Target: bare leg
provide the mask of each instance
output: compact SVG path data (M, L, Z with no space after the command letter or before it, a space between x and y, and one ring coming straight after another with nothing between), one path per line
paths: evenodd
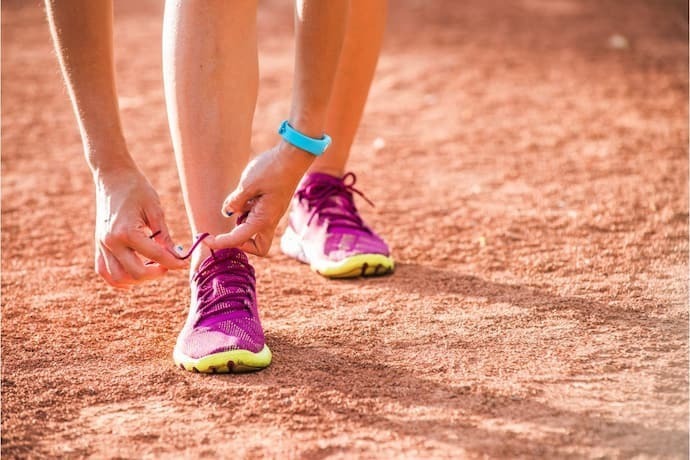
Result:
M327 111L326 131L334 141L327 152L313 163L309 171L317 174L307 177L291 203L289 225L281 239L281 250L287 255L309 264L314 271L329 278L343 278L387 274L394 269L394 261L384 240L366 225L355 208L352 192L346 189L343 177L354 137L359 125L376 66L383 37L387 4L386 0L351 0L344 42L337 69L336 78ZM332 195L325 201L322 196L310 192L315 184L328 188Z
M249 158L252 121L257 97L258 77L258 64L256 34L256 18L257 0L207 0L200 2L170 0L166 1L163 37L163 65L166 100L171 133L187 212L193 234L208 232L214 234L225 233L234 225L234 221L223 217L219 211L225 197L234 189ZM201 244L192 258L192 272L209 254L209 249Z
M353 141L360 122L378 59L384 32L387 6L387 0L352 0L346 34L327 117L326 131L334 140L326 154L316 160L310 168L310 172L322 172L339 177L343 175Z

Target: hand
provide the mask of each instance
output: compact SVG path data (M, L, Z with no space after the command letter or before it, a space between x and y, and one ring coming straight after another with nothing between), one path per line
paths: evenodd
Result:
M266 255L270 248L277 224L289 205L290 200L300 180L313 160L313 156L286 143L282 143L276 147L263 153L249 163L243 172L238 186L225 200L222 211L226 214L233 213L248 213L247 218L229 233L209 237L203 242L213 249L237 247L249 253L261 256Z
M96 203L97 207L95 236L96 242L95 267L97 272L112 286L123 288L162 276L170 269L182 269L187 263L175 257L174 245L166 225L161 205L157 194L148 181L135 167L127 167L96 178ZM140 256L156 263L146 265ZM149 238L154 232L160 232L154 239Z

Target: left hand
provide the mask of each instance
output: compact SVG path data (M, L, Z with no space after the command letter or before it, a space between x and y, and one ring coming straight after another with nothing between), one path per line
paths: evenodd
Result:
M212 249L235 247L256 255L265 256L270 248L277 224L286 210L300 180L314 159L312 155L288 144L283 143L263 153L250 162L243 172L237 188L226 198L221 212L238 214L249 213L245 221L241 223L230 232L206 238L203 242Z

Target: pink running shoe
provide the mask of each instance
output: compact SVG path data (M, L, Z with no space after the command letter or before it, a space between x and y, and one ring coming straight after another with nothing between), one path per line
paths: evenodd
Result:
M177 340L173 356L176 364L182 368L190 371L211 373L244 372L258 370L266 367L271 363L272 355L265 342L264 334L259 317L255 288L255 275L246 255L240 249L222 249L215 252L203 262L191 281L192 293L192 302L187 320Z
M352 173L347 173L341 178L321 173L310 173L303 178L292 200L289 215L289 225L281 239L281 249L285 254L310 265L313 270L328 278L345 278L387 274L394 270L394 262L387 244L363 222L354 204L353 192L358 194L370 203L359 190L355 189L356 176Z

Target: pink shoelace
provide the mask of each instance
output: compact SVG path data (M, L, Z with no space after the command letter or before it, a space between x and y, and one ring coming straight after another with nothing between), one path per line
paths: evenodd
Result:
M194 251L204 239L211 235L209 233L206 232L198 234L195 238L195 241L190 248L186 253L181 255L173 252L173 254L176 258L180 260L184 260L190 257ZM152 239L159 235L162 231L158 230L148 237ZM145 264L150 265L156 262L150 261ZM210 251L213 253L213 250Z
M364 224L355 207L353 199L353 193L357 194L373 207L374 205L362 192L355 188L356 178L355 173L349 172L340 179L336 178L332 180L320 180L308 185L302 189L298 190L297 195L299 201L306 200L311 214L306 224L310 225L314 218L318 215L320 219L327 219L329 224L329 230L333 230L337 233L345 232L349 229L372 233Z
M241 318L252 317L253 294L254 278L252 268L238 256L232 255L228 257L221 257L210 262L204 263L193 279L198 288L197 295L197 301L199 317L196 325L209 326L222 321L233 320ZM227 249L223 251L233 251Z
M184 260L188 258L192 255L194 251L202 242L206 238L210 236L210 233L206 232L202 232L204 233L196 234L194 242L187 252L181 255L173 252L172 254L179 260ZM246 212L238 218L237 223L239 224L243 223L247 218L250 212ZM148 237L151 239L153 239L161 233L161 230L158 230ZM152 261L148 261L145 265L150 265L156 263ZM212 256L214 253L213 249L211 249Z
M227 269L229 265L247 265L234 258L216 260L215 252L211 250L214 261L209 264L203 264L199 271L194 275L194 280L198 286L199 324L209 326L216 322L248 316L252 315L252 304L251 293L247 286L254 283L251 267L245 267L247 270L234 270L230 273ZM197 235L194 242L187 252L181 255L173 254L177 259L184 260L190 257L194 251L210 234L206 232ZM224 292L219 295L212 282L216 278L223 286ZM151 240L160 234L160 230L150 235ZM146 265L154 264L156 262L150 261Z

